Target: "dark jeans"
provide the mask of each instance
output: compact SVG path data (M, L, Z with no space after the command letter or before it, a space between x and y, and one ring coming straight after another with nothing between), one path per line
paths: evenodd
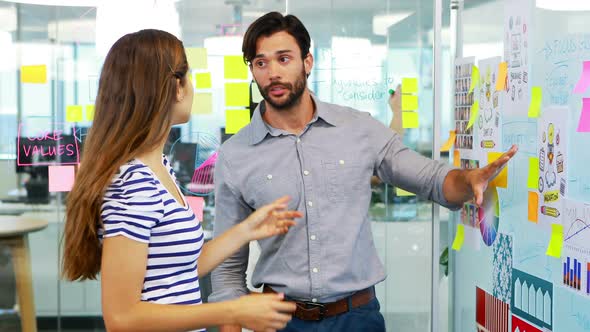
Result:
M293 317L285 329L280 332L350 332L381 332L385 331L385 324L384 319L380 312L380 304L376 298L367 304L350 310L348 312L318 321L304 321Z

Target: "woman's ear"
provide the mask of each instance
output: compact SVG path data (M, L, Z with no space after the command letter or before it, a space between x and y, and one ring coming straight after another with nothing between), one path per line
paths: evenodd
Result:
M177 78L176 81L176 89L177 93L176 94L176 98L177 102L182 102L182 101L184 98L186 91L185 93L185 88L181 83L180 79Z

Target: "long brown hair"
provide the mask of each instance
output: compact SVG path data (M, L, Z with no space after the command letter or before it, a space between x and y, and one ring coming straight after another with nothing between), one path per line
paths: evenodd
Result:
M83 156L72 191L68 194L64 237L63 274L67 280L76 280L95 279L100 270L101 254L98 231L102 224L100 213L104 193L120 166L139 155L153 150L166 139L171 125L171 109L176 100L177 86L177 78L184 87L187 77L188 65L182 42L167 32L156 30L143 30L122 36L112 47L107 55L102 68L95 108L95 117L84 144Z

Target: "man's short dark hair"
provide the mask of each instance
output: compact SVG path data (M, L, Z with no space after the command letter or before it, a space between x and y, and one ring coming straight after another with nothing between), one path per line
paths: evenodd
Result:
M300 49L302 60L308 55L310 46L311 39L307 30L301 21L295 16L290 14L285 16L278 12L270 12L256 19L248 28L245 34L243 41L242 49L244 60L249 65L256 55L256 44L258 39L262 36L267 37L277 32L284 31L288 33L295 38Z

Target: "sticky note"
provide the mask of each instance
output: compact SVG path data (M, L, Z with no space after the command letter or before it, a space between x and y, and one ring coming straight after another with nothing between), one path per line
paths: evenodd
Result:
M209 114L213 113L212 100L212 93L195 93L193 99L191 111L192 114Z
M186 199L189 205L193 211L195 215L199 221L203 221L204 197L192 196L187 196Z
M418 109L418 96L406 94L402 94L402 110L405 111L413 111Z
M453 164L455 167L459 167L461 166L460 161L460 154L459 150L454 150L453 163Z
M224 56L224 79L248 79L248 68L244 62L242 55L234 55L230 56Z
M458 224L456 233L455 238L452 245L452 249L458 251L460 250L462 246L464 241L464 237L465 233L463 224Z
M95 105L91 104L90 105L86 105L86 120L89 121L93 121L95 112Z
M577 132L590 132L590 98L583 98L582 110L580 115L579 124L578 122Z
M406 94L417 93L418 91L418 82L417 78L402 78L402 93Z
M187 61L191 69L207 69L207 50L204 48L186 48L185 51L187 57Z
M539 117L541 111L542 101L542 88L537 86L533 86L531 92L531 101L529 105L528 116L528 117L532 118L536 118Z
M500 91L505 90L506 86L507 76L507 62L501 62L499 65L497 78L496 83L496 91Z
M48 168L48 178L49 192L66 192L71 190L74 184L75 168L74 166L51 166L51 164Z
M66 108L66 121L69 122L82 122L83 120L83 106L81 105L68 105Z
M47 83L47 70L46 65L33 65L29 66L21 66L21 74L20 72L21 83L28 83L43 84Z
M528 178L527 183L527 187L531 189L538 189L539 177L539 158L537 157L530 157L529 160Z
M252 102L255 103L260 103L263 99L263 97L256 83L254 81L251 86L252 92Z
M471 93L478 84L479 86L479 70L477 66L473 65L472 68L472 73L470 87L468 92Z
M477 119L479 115L479 104L477 100L475 100L471 107L470 116L470 118L466 128L466 130L472 127L474 123Z
M450 148L454 146L455 141L456 137L456 133L455 130L451 130L450 132L449 130L449 139L441 146L440 151L442 152L446 152L450 150Z
M507 188L508 176L508 165L505 165L501 171L499 173L490 183L490 185L496 187ZM488 152L488 164L489 164L495 161L501 157L503 153L499 152Z
M226 134L233 134L237 133L240 129L249 124L250 120L250 112L247 108L246 110L226 110L226 125L225 130Z
M559 224L551 224L552 231L549 245L545 255L554 257L559 258L561 257L561 251L563 243L564 236L563 235L563 225Z
M405 112L402 112L402 124L403 128L418 128L419 126L419 117L418 112L407 111L403 111Z
M225 106L249 107L249 83L225 83Z
M196 73L195 76L195 87L198 89L210 89L212 85L211 82L211 73L207 72L202 72L204 73Z
M533 192L529 191L528 194L528 220L537 224L538 220L539 200L539 196L537 192Z
M396 195L399 196L415 196L415 194L405 190L396 187Z
M584 61L583 63L581 76L573 90L574 93L581 94L585 92L590 85L590 61Z

